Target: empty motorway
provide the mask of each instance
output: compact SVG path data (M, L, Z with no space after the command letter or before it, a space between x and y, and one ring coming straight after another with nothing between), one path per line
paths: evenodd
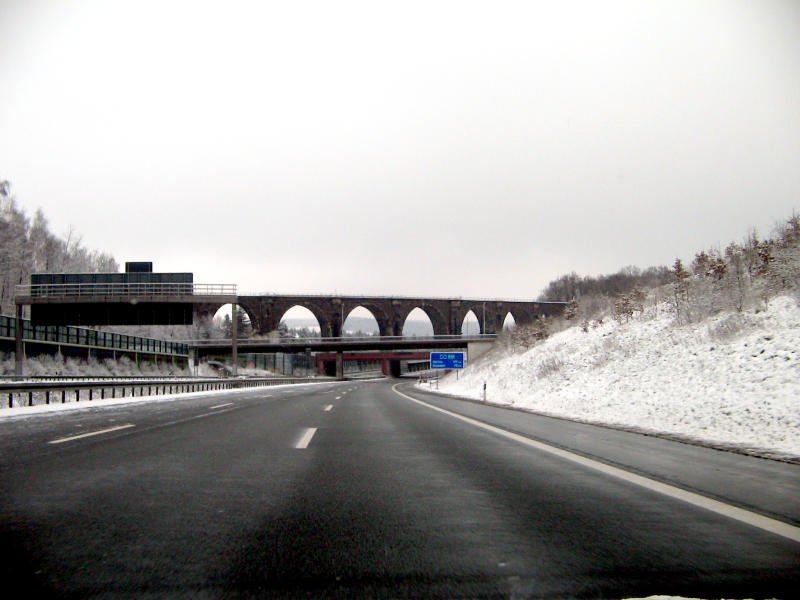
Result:
M643 597L656 594L701 597L794 597L800 586L800 466L722 452L641 435L532 415L436 396L395 381L333 383L191 395L186 398L82 409L22 418L0 416L0 581L23 588L26 596L69 598L450 597L481 598Z

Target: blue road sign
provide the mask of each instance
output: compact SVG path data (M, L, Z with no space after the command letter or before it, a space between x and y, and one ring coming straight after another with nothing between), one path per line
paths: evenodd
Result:
M430 352L430 369L464 369L464 352Z

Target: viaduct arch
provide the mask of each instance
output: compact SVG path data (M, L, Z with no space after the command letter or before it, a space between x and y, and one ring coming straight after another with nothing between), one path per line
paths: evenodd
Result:
M537 302L502 300L464 299L434 299L418 297L400 297L297 295L254 295L238 297L238 304L249 316L255 334L266 335L277 329L281 319L288 310L296 306L301 306L309 310L319 322L322 337L337 337L341 335L343 322L354 308L362 307L370 311L377 320L380 336L401 336L404 323L410 312L416 308L423 310L430 318L435 335L460 335L464 318L470 310L477 317L481 334L491 334L501 332L507 314L511 314L518 325L530 323L537 319L557 315L563 311L565 302ZM195 314L201 318L211 318L223 304L206 303L195 305Z

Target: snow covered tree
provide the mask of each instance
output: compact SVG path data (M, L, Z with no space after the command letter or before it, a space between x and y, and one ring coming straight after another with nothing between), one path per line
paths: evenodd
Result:
M700 252L696 254L691 266L692 273L696 275L705 276L709 270L710 258L708 254L704 251L700 251Z
M755 249L758 260L756 267L756 274L762 276L767 274L770 268L770 264L774 261L773 248L773 242L770 240L763 240L765 241L758 242Z
M712 253L709 258L708 269L706 274L713 279L720 282L724 277L727 271L727 265L724 259L719 255L718 251Z
M6 314L13 314L15 289L17 285L28 283L30 274L36 272L115 272L119 270L117 263L111 255L103 252L90 251L81 245L80 237L70 228L66 239L62 239L51 232L46 218L41 209L37 210L31 223L24 210L19 207L11 193L11 185L3 180L0 184L0 311Z
M563 311L563 315L564 319L568 320L572 320L578 316L578 304L576 300L572 299L567 305Z
M689 284L690 273L685 269L680 258L676 258L672 268L673 284L673 295L676 314L679 321L683 318L688 318Z
M250 337L252 333L252 327L249 319L243 309L237 306L236 311L237 339L242 338ZM227 339L231 339L233 334L232 320L231 315L226 313L223 317L220 325L220 329L223 337Z

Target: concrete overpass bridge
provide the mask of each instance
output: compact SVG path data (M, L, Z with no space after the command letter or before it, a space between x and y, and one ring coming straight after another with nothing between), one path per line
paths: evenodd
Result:
M506 317L510 314L518 325L530 323L539 318L552 316L560 313L564 307L564 302L541 302L495 299L445 298L394 296L301 295L264 294L260 295L238 295L236 304L245 311L256 334L265 335L276 330L284 315L291 309L298 306L308 309L319 322L321 337L338 337L342 335L344 322L351 311L360 307L370 312L377 322L380 336L400 336L407 317L415 309L421 309L430 318L434 335L461 335L464 318L471 312L476 316L481 334L493 334L501 331ZM226 302L216 301L195 304L195 314L203 318L211 318Z
M430 362L430 352L412 352L394 351L392 352L381 352L343 353L341 359L343 364L354 363L380 364L380 370L383 375L389 377L400 377L402 373L401 362L417 361L429 366ZM331 376L336 375L336 368L338 364L338 353L320 353L315 356L317 374ZM344 367L345 376L348 368Z
M469 360L473 360L490 349L496 337L495 333L474 335L447 335L416 337L388 336L299 338L238 339L235 344L233 339L187 340L190 369L210 357L231 357L235 363L238 352L258 354L283 353L304 353L315 358L319 373L344 378L344 361L381 360L383 374L399 376L401 360L430 358L430 351L465 351Z
M475 335L452 335L412 337L395 336L387 337L374 336L356 337L272 338L243 338L236 340L236 346L241 352L256 353L300 353L308 351L317 352L347 352L401 350L433 350L442 351L450 349L466 349L470 344L481 343L493 343L497 336L493 334L477 334ZM206 340L182 340L181 343L188 345L189 351L194 351L198 358L215 355L232 353L233 339L208 339Z

